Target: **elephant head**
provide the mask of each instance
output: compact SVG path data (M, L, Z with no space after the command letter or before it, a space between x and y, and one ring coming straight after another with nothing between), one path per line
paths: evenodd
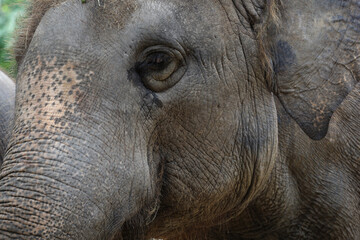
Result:
M97 239L157 237L170 238L210 238L211 228L228 234L232 229L222 229L227 223L238 219L245 209L267 188L280 154L277 98L287 112L312 139L324 138L332 114L358 80L357 57L359 52L355 31L359 31L358 18L359 8L355 1L346 2L322 0L303 1L221 0L182 1L178 0L89 0L85 2L74 0L35 0L32 4L26 33L19 40L17 54L20 65L17 83L16 105L14 127L0 176L0 236L4 239Z
M15 95L15 83L6 75L0 71L0 166L1 166L6 147L8 141L9 131L11 128L12 120L14 111Z

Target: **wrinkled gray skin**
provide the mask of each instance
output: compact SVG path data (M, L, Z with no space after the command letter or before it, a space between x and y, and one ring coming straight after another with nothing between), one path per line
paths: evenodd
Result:
M15 103L15 83L4 73L0 69L0 166L2 163L8 141L8 139L13 119Z
M1 174L0 187L0 239L120 239L140 239L153 237L173 239L360 239L360 148L360 87L359 83L360 15L359 1L315 0L283 0L277 27L271 21L266 3L260 0L165 0L105 1L105 6L98 6L98 1L68 0L48 10L36 31L20 67L17 87L15 125ZM269 24L262 36L273 72L271 81L266 80L258 34L265 24Z

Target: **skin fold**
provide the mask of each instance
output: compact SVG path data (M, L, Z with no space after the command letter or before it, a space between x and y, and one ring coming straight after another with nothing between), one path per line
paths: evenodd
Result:
M246 0L89 0L85 2L74 0L34 0L29 9L29 19L19 37L16 51L19 70L16 88L16 101L14 125L0 174L0 239L294 239L360 239L360 234L360 87L359 83L360 29L360 6L357 1L319 0L278 1Z
M4 73L0 70L0 166L2 163L8 141L10 133L11 126L13 119L14 110L15 94L15 83Z

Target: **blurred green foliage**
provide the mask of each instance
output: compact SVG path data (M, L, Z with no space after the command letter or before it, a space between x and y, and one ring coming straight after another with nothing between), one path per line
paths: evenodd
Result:
M4 70L8 73L14 78L16 74L16 63L11 53L11 50L14 43L14 34L19 17L23 15L25 11L25 4L26 0L0 0L0 68Z

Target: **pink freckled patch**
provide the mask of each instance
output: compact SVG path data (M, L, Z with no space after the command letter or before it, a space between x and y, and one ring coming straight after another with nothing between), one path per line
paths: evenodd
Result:
M27 64L27 68L22 73L18 85L18 89L21 94L18 94L17 99L21 107L17 115L20 121L27 124L30 118L36 121L30 121L35 128L40 129L50 128L55 126L62 128L67 127L66 117L75 114L76 107L80 101L79 96L84 90L84 82L89 81L94 74L92 71L79 68L70 62L60 65L58 60L55 57L49 60L44 60L38 56L37 59Z

